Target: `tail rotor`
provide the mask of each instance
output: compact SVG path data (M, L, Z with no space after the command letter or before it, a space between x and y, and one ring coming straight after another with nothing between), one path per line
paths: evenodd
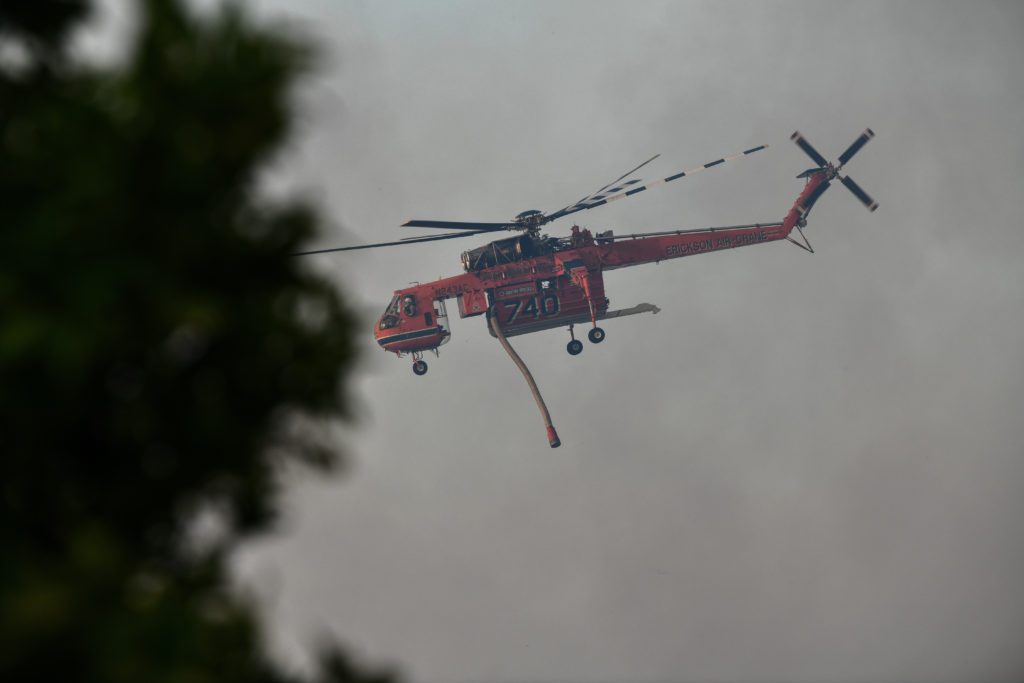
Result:
M873 212L878 208L878 204L849 176L842 176L838 173L848 161L865 145L875 136L874 132L868 127L838 158L838 166L829 162L797 131L792 134L791 139L818 165L818 169L811 169L800 175L805 177L818 171L824 171L828 181L838 177L842 183L868 210Z

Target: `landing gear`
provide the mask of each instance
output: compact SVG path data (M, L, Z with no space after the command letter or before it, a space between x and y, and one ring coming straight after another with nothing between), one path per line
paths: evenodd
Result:
M588 337L591 342L595 344L601 343L604 340L606 335L604 330L599 327L593 327L588 333Z
M424 350L415 350L406 352L402 351L397 352L400 358L408 353L412 358L412 369L415 375L420 376L425 375L429 369L427 363L423 360ZM436 347L428 350L433 351L435 355L439 355Z
M569 329L571 340L566 347L568 353L575 356L581 353L583 349L583 345L582 342L576 339L573 331L574 325L570 323Z

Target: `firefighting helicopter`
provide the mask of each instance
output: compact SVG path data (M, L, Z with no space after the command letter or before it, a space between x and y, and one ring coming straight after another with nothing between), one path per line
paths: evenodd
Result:
M504 222L480 222L409 220L401 226L452 231L434 235L421 235L395 241L299 252L304 255L423 243L507 231L520 233L461 253L464 273L396 290L373 330L379 347L400 357L410 355L414 374L423 376L427 371L424 352L435 352L452 338L445 301L456 298L460 317L485 316L492 336L498 337L525 375L544 414L552 447L558 444L550 419L530 375L504 338L567 326L570 338L565 350L575 357L584 347L573 331L576 325L590 325L587 338L596 345L607 336L598 321L661 310L647 303L612 311L604 287L604 271L785 239L813 254L813 250L803 231L813 205L837 178L872 212L879 205L847 175L839 175L843 167L875 134L869 127L832 163L827 160L797 131L790 138L817 164L796 176L806 183L782 221L695 229L616 235L611 230L594 234L573 224L569 236L554 238L540 232L542 227L560 218L608 204L765 149L768 145L757 146L648 183L630 176L657 158L658 154L568 206L549 213L529 209ZM799 242L790 235L795 229L800 236Z

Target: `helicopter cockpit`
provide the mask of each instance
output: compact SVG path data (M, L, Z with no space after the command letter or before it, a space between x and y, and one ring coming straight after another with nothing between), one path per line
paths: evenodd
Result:
M422 359L423 352L427 350L437 351L438 347L448 342L451 336L444 299L429 300L423 296L424 292L412 288L396 292L377 323L374 336L381 347L400 356L411 353L414 360L414 372L419 375L426 373L426 364Z
M380 330L387 330L398 326L399 322L399 308L400 296L396 294L391 301L385 310L380 319L378 326Z
M396 294L388 305L381 317L377 327L381 330L385 330L398 327L401 321L401 316L408 318L412 318L416 316L418 309L416 298L411 294ZM433 324L429 320L428 325Z

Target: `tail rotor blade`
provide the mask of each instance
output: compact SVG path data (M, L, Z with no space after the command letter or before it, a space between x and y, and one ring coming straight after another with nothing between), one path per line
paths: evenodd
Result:
M827 167L827 160L815 150L813 146L797 131L791 135L791 139L809 156L817 163L819 167Z
M872 212L878 208L878 203L873 200L867 193L848 176L840 178L841 182Z
M850 159L866 144L875 136L874 132L868 127L838 158L839 166L843 166Z

